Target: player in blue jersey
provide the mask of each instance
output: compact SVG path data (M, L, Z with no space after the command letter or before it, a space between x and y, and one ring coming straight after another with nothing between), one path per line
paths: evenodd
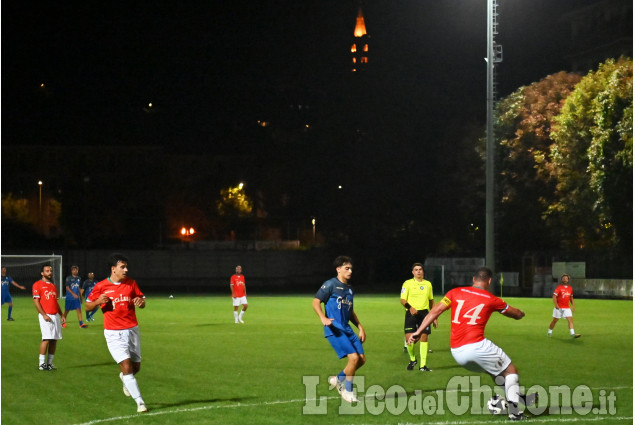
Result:
M94 272L89 272L87 276L89 277L84 281L82 286L80 290L81 294L84 299L87 299L97 282L94 277ZM86 317L87 321L94 321L93 315L99 310L99 307L96 307L92 310L86 310Z
M82 283L81 278L78 274L79 267L74 264L71 268L71 275L66 277L66 282L65 280L66 287L65 310L63 315L64 319L63 327L66 327L66 319L68 312L74 309L77 313L80 328L85 328L89 325L84 324L82 319L81 306L82 298L81 300L80 288Z
M8 321L15 321L12 317L12 309L13 305L12 300L9 289L9 285L12 284L20 289L25 290L26 288L14 281L12 277L6 275L7 269L3 265L1 268L1 305L8 303Z
M353 267L351 258L344 256L338 256L333 263L337 272L337 276L325 282L318 291L313 300L313 308L324 326L324 334L340 359L347 356L347 363L343 370L336 376L329 377L329 384L338 390L344 400L350 403L359 401L353 392L353 381L356 371L365 364L366 360L362 344L366 338L365 331L353 309L353 300L354 292L349 282L351 278ZM359 330L359 338L355 333L349 323L353 323ZM324 302L324 311L321 309Z

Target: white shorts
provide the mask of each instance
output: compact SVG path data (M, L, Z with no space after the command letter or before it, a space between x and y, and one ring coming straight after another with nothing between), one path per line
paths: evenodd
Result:
M111 330L105 329L104 334L110 354L116 362L118 364L127 359L137 363L141 361L141 347L140 336L138 326L132 328L121 330Z
M558 309L560 308L554 308L553 311L553 317L559 319L563 318L572 317L572 312L570 308Z
M242 296L244 297L232 297L233 306L235 307L237 306L244 305L248 304L246 296Z
M469 370L476 372L482 372L483 370L493 376L498 376L511 364L511 360L502 349L489 340L485 339L476 343L467 344L457 348L452 348L451 352L457 363Z
M42 315L38 314L39 321L42 335L42 340L61 340L62 338L61 316L59 314L51 315L47 316L52 320L49 322L45 321Z

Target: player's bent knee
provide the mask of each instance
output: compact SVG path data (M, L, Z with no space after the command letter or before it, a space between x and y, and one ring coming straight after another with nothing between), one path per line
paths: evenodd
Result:
M510 363L509 365L502 374L504 376L508 375L509 374L518 374L518 370L517 369L513 363Z
M358 361L358 368L363 366L366 362L366 360L365 355L360 355Z

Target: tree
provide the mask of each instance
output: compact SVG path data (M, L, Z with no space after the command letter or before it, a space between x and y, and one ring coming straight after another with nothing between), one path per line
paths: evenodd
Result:
M500 101L497 106L498 119L495 125L496 138L500 141L500 147L497 152L497 167L500 177L498 184L500 199L500 210L497 218L499 249L509 253L518 250L544 249L555 243L542 218L546 206L554 202L555 181L545 169L545 164L549 161L552 127L553 122L581 77L576 74L561 72L548 76L540 81L521 88Z
M563 240L569 247L586 248L619 248L625 255L632 255L632 155L632 119L633 113L632 58L621 58L617 60L609 60L599 66L598 70L590 73L582 79L563 107L561 113L555 120L556 128L552 134L551 161L545 168L556 181L556 200L549 205L545 216L550 219L554 228L560 229Z

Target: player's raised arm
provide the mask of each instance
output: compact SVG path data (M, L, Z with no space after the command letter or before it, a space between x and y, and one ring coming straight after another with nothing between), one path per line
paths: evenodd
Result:
M508 317L518 320L524 317L525 313L522 311L514 307L510 306L509 305L507 309L506 310L502 312L502 314Z

